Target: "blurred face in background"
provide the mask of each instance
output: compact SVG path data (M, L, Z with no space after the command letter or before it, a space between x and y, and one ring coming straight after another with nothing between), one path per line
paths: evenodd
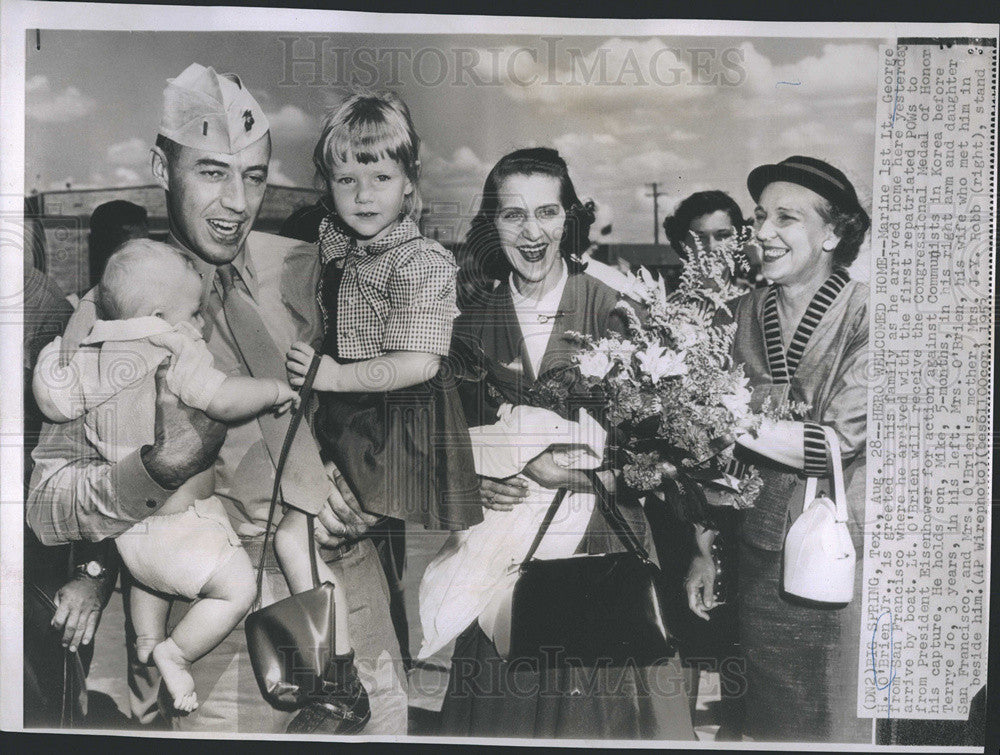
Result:
M699 216L693 219L689 226L689 231L701 244L708 251L715 252L727 241L735 237L737 232L730 217L729 213L723 210L718 210L712 213Z

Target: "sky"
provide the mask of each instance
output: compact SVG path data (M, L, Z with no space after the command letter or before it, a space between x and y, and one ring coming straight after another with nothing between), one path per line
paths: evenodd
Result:
M274 147L269 182L289 186L314 186L312 152L324 114L353 86L393 89L409 104L422 144L421 194L443 239L463 235L474 212L486 173L504 153L523 146L553 146L566 158L578 193L598 202L598 227L612 225L609 242L653 242L652 182L658 183L660 217L693 191L719 188L731 194L750 217L753 207L744 182L752 167L800 153L825 159L844 170L866 203L870 197L874 155L878 41L770 38L519 36L227 32L223 33L41 31L26 38L26 191L150 184L149 149L157 131L163 86L193 61L239 75L268 113Z

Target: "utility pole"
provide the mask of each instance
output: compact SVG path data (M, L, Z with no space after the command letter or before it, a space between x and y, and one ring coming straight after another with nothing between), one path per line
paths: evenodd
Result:
M653 182L645 184L652 189L651 193L647 193L646 196L651 196L653 199L654 213L654 244L659 245L659 237L660 225L658 213L658 200L660 196L665 196L667 192L659 191L658 186L659 186L658 182Z

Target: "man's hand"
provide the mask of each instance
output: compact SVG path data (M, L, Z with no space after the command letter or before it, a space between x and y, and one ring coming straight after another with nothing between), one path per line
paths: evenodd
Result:
M480 484L480 494L484 507L499 511L511 511L516 504L521 503L528 494L528 484L523 478L517 476L501 480L483 476L479 476Z
M53 599L57 609L51 622L53 628L63 632L62 645L75 653L80 646L89 644L93 639L102 610L101 593L101 583L99 579L83 576L73 579L61 587Z
M573 492L593 493L593 487L587 475L582 470L569 469L559 466L554 460L552 451L545 451L527 464L523 471L524 475L545 488L553 489L563 487Z
M363 536L380 518L364 512L340 471L334 467L332 473L335 484L327 501L327 505L318 512L317 520L321 527L315 528L315 538L323 547L334 547L341 545L344 541L356 539Z
M166 359L158 368L155 376L156 384L156 396L154 438L154 445L145 447L142 452L142 460L151 478L164 488L175 489L188 479L210 467L214 462L226 436L227 426L210 418L203 412L186 405L167 387L166 378L169 363Z
M715 607L714 588L716 573L716 567L713 558L697 551L691 562L685 582L685 586L690 610L704 620L710 620L708 611Z

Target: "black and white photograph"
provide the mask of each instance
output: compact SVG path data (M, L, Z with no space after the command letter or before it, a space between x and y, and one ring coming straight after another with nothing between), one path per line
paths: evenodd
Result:
M4 3L0 212L3 521L0 721L5 731L119 734L132 737L716 748L938 748L983 753L987 732L992 503L998 26L983 24L818 24L382 14L332 11L15 2Z

